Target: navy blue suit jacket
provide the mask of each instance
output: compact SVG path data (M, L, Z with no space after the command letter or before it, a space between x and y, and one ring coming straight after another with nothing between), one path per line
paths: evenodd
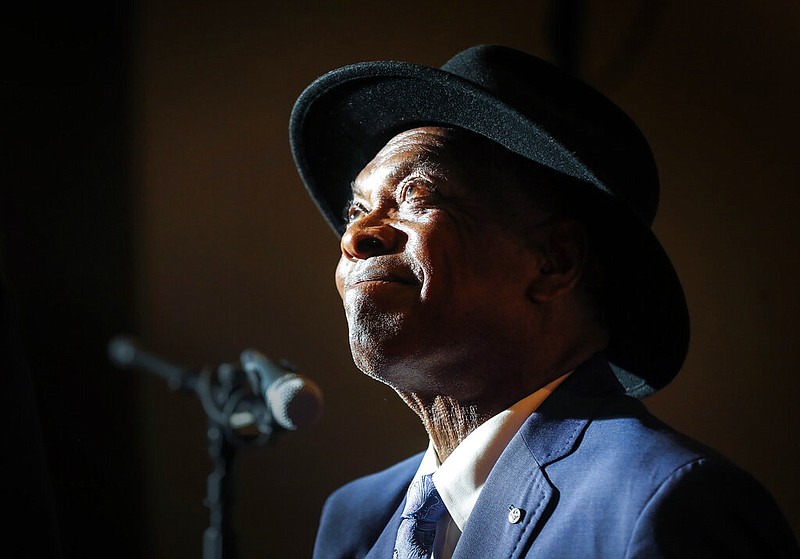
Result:
M605 360L596 357L570 376L524 424L500 457L489 476L454 553L454 559L511 558L547 558L785 557L800 558L797 542L770 495L754 479L716 453L679 434L654 418L639 401L625 396ZM421 453L381 472L354 481L333 493L324 506L313 558L317 559L340 559L347 558L390 559L407 488L421 461ZM524 510L522 520L512 524L508 516L510 506Z

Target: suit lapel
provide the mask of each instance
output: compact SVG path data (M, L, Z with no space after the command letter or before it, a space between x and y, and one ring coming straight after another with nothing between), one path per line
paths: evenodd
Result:
M518 434L504 451L490 475L472 512L453 555L453 559L468 559L476 557L519 557L530 534L543 522L548 511L553 491L537 464L531 458L530 451ZM514 508L524 512L519 520L510 515Z
M567 457L578 445L582 435L607 395L619 391L619 386L604 359L597 357L583 365L549 397L535 413L531 415L503 452L489 475L453 555L453 559L470 559L476 557L523 557L557 505L554 489L545 475L547 465Z

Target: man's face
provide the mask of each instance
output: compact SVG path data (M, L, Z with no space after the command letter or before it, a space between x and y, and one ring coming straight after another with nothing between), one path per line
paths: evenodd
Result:
M359 369L399 390L423 394L446 394L470 399L482 393L487 383L499 381L507 342L526 327L527 287L532 267L537 265L531 241L519 233L519 222L541 220L520 191L483 167L487 165L473 149L464 149L464 140L456 141L447 129L429 127L410 130L395 136L360 173L353 184L353 201L348 210L349 224L341 242L342 255L336 270L336 283L346 311L352 355ZM488 379L486 359L497 360Z

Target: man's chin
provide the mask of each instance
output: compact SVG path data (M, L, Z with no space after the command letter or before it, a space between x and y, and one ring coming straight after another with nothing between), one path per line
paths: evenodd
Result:
M397 384L403 377L408 375L409 368L403 364L408 359L408 353L399 348L383 342L375 342L367 344L355 343L351 339L351 351L355 365L366 376L395 388Z
M353 349L353 359L356 366L362 373L372 379L382 383L401 393L415 393L428 392L431 388L430 383L433 379L427 371L414 359L409 359L409 352L398 348L382 348L384 351L375 351L373 346L369 352Z

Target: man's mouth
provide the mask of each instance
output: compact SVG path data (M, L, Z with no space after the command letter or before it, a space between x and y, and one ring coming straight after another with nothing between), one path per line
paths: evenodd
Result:
M416 277L411 273L406 271L402 272L371 268L359 271L354 271L349 274L345 283L346 288L369 284L400 284L413 286L419 283Z

